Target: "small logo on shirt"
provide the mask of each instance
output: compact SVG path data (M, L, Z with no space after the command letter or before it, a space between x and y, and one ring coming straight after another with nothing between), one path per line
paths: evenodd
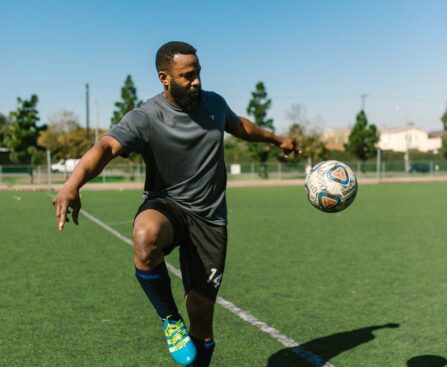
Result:
M215 116L214 115L210 115L210 118L214 121Z

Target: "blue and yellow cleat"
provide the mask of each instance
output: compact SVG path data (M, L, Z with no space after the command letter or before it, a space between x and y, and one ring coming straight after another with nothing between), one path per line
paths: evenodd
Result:
M190 365L194 360L196 356L196 348L193 342L190 338L183 320L170 320L170 315L166 319L162 319L163 325L163 331L164 331L169 350L173 359L181 365L186 366Z

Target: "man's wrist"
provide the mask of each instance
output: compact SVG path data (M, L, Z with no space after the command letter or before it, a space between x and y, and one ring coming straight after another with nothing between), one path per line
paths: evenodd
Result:
M272 140L273 138L273 143L277 146L281 146L282 142L283 142L283 138L281 136L273 135Z
M81 183L78 184L74 182L71 182L69 178L68 182L67 180L63 186L63 189L69 191L75 191L79 192L82 185Z

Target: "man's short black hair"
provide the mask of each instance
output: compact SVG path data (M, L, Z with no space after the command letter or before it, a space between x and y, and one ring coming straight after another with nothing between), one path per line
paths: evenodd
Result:
M156 57L156 67L158 72L163 70L167 71L169 68L173 58L176 54L189 55L196 55L197 50L194 47L187 43L178 41L171 41L161 46L157 52Z

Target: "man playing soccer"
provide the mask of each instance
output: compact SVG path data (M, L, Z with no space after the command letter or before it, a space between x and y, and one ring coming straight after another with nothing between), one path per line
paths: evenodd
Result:
M215 300L223 277L227 242L226 175L223 150L223 140L225 131L241 139L275 144L284 150L285 156L292 152L299 153L295 138L278 136L235 114L218 94L201 90L200 66L195 47L183 42L169 42L159 49L156 56L156 67L163 91L138 108L131 111L82 157L76 168L53 201L59 230L63 229L71 207L74 224L78 224L78 217L81 206L79 191L84 184L99 174L110 160L119 155L126 157L133 151L141 154L146 164L146 175L144 199L135 216L133 233L135 274L137 279L162 321L162 325L171 355L178 364L199 367L209 366L214 348L212 323ZM164 257L170 253L175 246L179 246L181 269L190 328L188 332L175 304Z

